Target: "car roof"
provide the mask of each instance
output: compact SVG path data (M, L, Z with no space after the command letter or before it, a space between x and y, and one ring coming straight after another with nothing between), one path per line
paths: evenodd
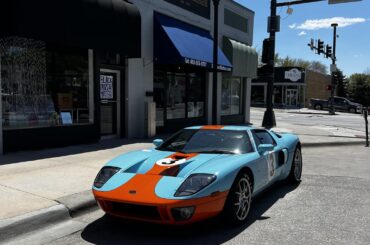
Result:
M241 126L235 125L229 125L231 126L225 125L204 125L202 126L197 126L187 127L184 129L196 129L211 130L209 129L218 130L227 130L244 131L249 130L254 128L250 126L240 125Z

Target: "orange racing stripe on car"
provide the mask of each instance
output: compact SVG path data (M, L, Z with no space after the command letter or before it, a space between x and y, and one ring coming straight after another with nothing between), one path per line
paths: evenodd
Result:
M176 177L180 169L180 165L177 165L171 166L171 164L170 164L167 166L158 165L156 162L154 165L146 174L151 175L155 175L172 176ZM193 153L186 154L182 153L175 153L165 158L169 158L175 160L187 159L186 160L193 158L199 154Z
M201 129L206 130L219 130L223 128L225 126L221 125L208 125L201 127Z

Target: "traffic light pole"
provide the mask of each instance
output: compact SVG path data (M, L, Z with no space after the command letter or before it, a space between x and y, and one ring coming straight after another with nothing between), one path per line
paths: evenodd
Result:
M218 91L218 14L219 4L220 0L213 0L214 8L214 25L213 46L213 84L212 105L212 124L217 125L218 123L218 113L217 115L218 107L217 95Z
M273 96L274 82L275 48L275 39L277 30L278 17L276 13L278 7L290 6L308 3L319 2L326 0L296 0L294 1L277 3L277 0L271 0L271 11L269 27L270 39L269 56L269 60L267 65L270 71L268 75L267 74L268 82L267 90L266 109L264 116L262 126L266 128L271 128L276 126L276 121L273 109L273 105L272 100ZM334 4L360 1L362 0L328 0L329 4ZM335 56L335 44L334 46L334 58ZM332 84L334 82L332 79ZM335 33L336 29L335 27ZM336 39L336 33L335 34Z
M269 56L268 62L269 70L271 71L268 75L267 77L268 81L267 87L266 110L264 114L263 123L262 121L262 126L269 129L276 126L276 122L275 115L273 109L273 101L272 103L274 84L274 77L275 71L274 73L275 59L275 48L276 32L276 28L272 26L272 22L275 22L272 20L276 20L277 16L276 14L277 10L277 1L275 0L271 0L271 10L269 27L269 34L270 44L268 58Z
M338 24L334 23L331 25L333 28L333 49L332 60L331 79L331 94L330 107L329 114L334 115L335 115L334 99L336 87L335 81L336 63L336 44L337 32L337 28Z
M269 33L270 33L269 37L270 41L269 54L269 58L267 66L269 67L269 73L267 76L268 82L267 87L266 110L264 114L263 123L262 121L262 126L266 128L272 128L276 126L276 120L275 115L273 109L273 97L275 73L274 71L275 63L275 46L277 26L278 20L277 22L278 17L276 13L277 13L277 7L281 7L301 4L324 1L325 0L300 0L288 2L277 3L277 0L271 0L271 10L269 28Z

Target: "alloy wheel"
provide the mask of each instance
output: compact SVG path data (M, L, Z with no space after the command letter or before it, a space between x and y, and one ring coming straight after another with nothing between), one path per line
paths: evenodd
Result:
M245 220L248 215L250 207L251 201L251 190L249 180L243 177L239 179L238 184L238 185L235 192L236 198L235 197L236 203L234 203L235 207L235 214L238 220L242 221Z
M300 180L302 172L302 157L301 152L299 148L297 148L295 153L294 162L294 176L297 181Z

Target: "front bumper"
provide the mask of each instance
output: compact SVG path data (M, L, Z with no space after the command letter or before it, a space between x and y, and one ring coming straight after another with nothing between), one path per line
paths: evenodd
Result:
M93 191L94 196L102 210L108 214L119 217L141 221L165 224L188 224L196 222L216 216L221 212L224 206L228 192L219 192L207 197L195 199L176 200L159 198L160 197L151 198L151 200L140 195L131 195L131 198L116 198L114 191L108 192L102 192L94 190ZM194 207L194 212L189 219L180 221L175 218L172 211L173 208L180 208L183 207Z

